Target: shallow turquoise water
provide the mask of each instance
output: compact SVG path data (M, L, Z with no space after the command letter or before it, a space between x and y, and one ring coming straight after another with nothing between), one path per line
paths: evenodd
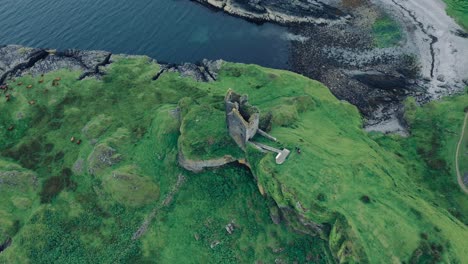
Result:
M287 68L289 42L286 37L286 29L271 24L257 25L212 10L187 0L9 0L0 0L0 45L9 44L18 44L35 47L64 49L68 48L109 50L114 53L141 54L147 55L162 61L175 63L199 61L204 58L213 59L220 58L231 61L260 64L268 67Z

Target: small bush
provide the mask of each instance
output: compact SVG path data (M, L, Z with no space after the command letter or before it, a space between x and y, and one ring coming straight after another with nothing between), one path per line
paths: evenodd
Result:
M367 204L371 203L371 198L369 196L365 195L363 195L363 197L362 195L360 199L363 203Z
M326 197L325 194L321 193L320 192L317 196L317 200L321 201L322 202L326 201Z

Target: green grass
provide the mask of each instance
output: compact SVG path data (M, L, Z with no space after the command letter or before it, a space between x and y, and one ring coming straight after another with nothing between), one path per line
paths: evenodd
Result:
M444 0L447 5L446 12L451 16L466 30L468 30L468 1L466 0Z
M403 158L396 154L408 146L402 145L405 139L383 137L395 144L392 148L380 145L362 131L360 117L356 109L348 104L337 101L325 87L306 79L299 80L298 76L282 74L281 78L284 82L273 82L262 87L245 88L240 84L235 86L241 92L248 93L252 103L264 111L274 108L276 104L281 104L281 97L300 96L308 95L312 97L315 107L302 113L297 121L285 127L274 126L271 133L290 149L297 146L301 148L301 154L293 153L283 167L274 164L272 155L260 158L254 153L251 157L254 173L263 189L276 200L279 206L295 208L298 212L318 223L326 222L333 223L338 218L347 228L343 228L341 236L346 237L335 252L342 261L353 259L360 262L385 262L388 258L403 261L411 258L416 250L422 242L421 234L428 233L432 243L440 243L451 249L440 253L447 261L464 260L463 248L455 241L462 241L467 232L466 226L461 222L465 217L462 210L466 207L466 200L459 199L463 195L458 190L449 192L445 188L440 192L448 196L442 200L434 190L444 186L440 185L425 188L423 183L440 180L423 178L427 172L426 160L417 154ZM448 103L441 104L438 114L442 120L445 114L456 115L458 119L447 119L446 123L460 121L463 115L462 110L467 101L466 96L457 97L459 105L446 109ZM458 213L450 214L432 203L440 203L444 201L446 208L453 209L464 216L453 217ZM223 78L232 78L239 81L245 79L236 78L238 69L232 69L230 75ZM443 173L451 182L454 176L447 171L438 171ZM431 138L429 135L416 136L412 140ZM414 171L412 161L422 167L419 171ZM364 196L370 197L371 202L367 204L361 201ZM453 158L453 154L441 153L444 158L449 159ZM439 138L440 144L445 144L445 138ZM279 74L274 71L267 71L271 74ZM248 79L251 73L242 76ZM415 153L418 146L412 145ZM440 137L450 137L448 133ZM287 83L295 83L289 87ZM297 78L293 81L287 78ZM453 111L458 107L458 112Z
M394 46L398 44L402 39L402 32L397 22L392 19L388 16L384 16L377 19L374 23L372 27L373 34L374 40L374 45L379 48L384 48Z
M456 175L455 168L455 156L456 148L461 132L464 115L464 109L468 104L467 96L465 91L465 95L445 99L439 102L433 102L426 105L422 108L418 108L411 115L407 115L406 119L412 127L412 138L407 142L415 147L416 151L426 162L429 168L436 174L447 172L452 175ZM438 177L428 183L434 184L435 189L443 188L446 183L445 179L438 181ZM445 191L448 193L451 187L449 184ZM456 179L454 176L452 182L456 184ZM467 218L464 223L468 223Z
M459 156L457 157L459 160L459 169L462 176L463 177L466 175L468 175L468 122L467 125L465 127L465 133L463 139L462 139L460 148L459 152ZM461 132L461 127L460 130Z
M270 203L259 194L249 172L243 168L228 166L222 169L211 171L197 175L190 175L178 195L175 203L159 215L155 221L155 225L144 238L142 242L143 254L142 261L152 261L156 255L161 263L250 263L261 260L266 263L271 263L278 258L290 262L295 260L304 263L320 259L326 263L328 251L324 243L319 238L300 235L283 225L276 225L272 224L269 214ZM232 222L236 225L234 232L230 236L224 227ZM217 240L220 244L211 249L211 245Z
M229 135L227 127L225 124L226 120L224 109L217 109L210 105L202 105L192 104L186 107L189 108L183 118L180 130L181 130L181 136L179 140L180 147L182 152L186 158L197 160L204 160L216 158L221 158L226 155L232 156L238 158L242 158L243 154L240 148L238 148L234 140Z
M0 181L0 203L0 241L13 236L13 245L0 254L0 263L88 263L130 262L187 263L271 263L278 259L291 263L371 262L440 260L446 262L466 262L467 199L454 185L456 181L453 168L454 146L468 100L466 94L430 104L422 108L413 105L407 117L412 129L410 138L364 133L360 115L354 106L337 100L323 84L289 72L267 69L258 66L225 63L215 83L201 83L174 73L165 73L156 81L150 80L160 67L143 57L131 59L115 59L102 81L91 79L76 82L79 72L62 71L46 74L44 83L38 84L39 77L26 76L8 84L14 88L11 102L0 101L0 180L13 170L19 173L14 188ZM260 109L262 121L280 141L279 145L292 149L301 147L301 155L294 151L283 166L275 165L273 154L263 154L250 149L245 154L228 138L223 111L223 98L229 88L249 95L250 103ZM238 158L247 157L252 169L234 165L193 174L180 168L176 161L180 145L191 157L208 158L230 154ZM139 240L132 240L133 235L154 209L155 215L146 232ZM302 224L298 215L304 220L324 224L323 231L316 236L306 235L313 232ZM179 175L184 175L187 179L171 197ZM276 226L269 215L281 215L287 220ZM230 236L224 227L232 221L237 228ZM62 77L59 86L50 85L55 77ZM174 110L180 107L180 119Z
M0 196L3 201L0 205L0 244L8 237L13 237L13 245L0 254L0 263L47 263L54 262L75 263L144 262L149 261L166 262L235 262L274 261L277 257L289 261L314 261L318 259L325 263L332 257L322 239L297 234L284 224L274 225L269 215L272 202L258 194L251 174L244 168L234 167L193 176L177 166L177 143L185 138L213 142L206 149L205 155L217 155L226 150L218 146L231 146L230 154L243 155L227 137L224 114L219 111L225 90L213 85L202 84L190 79L181 78L176 74L164 74L156 83L150 79L160 68L145 58L116 60L102 81L91 80L77 81L78 72L60 71L45 75L43 84L38 83L39 79L27 76L9 84L14 88L11 102L0 101L0 153ZM170 206L162 208L141 240L133 241L132 237L153 209L158 207L171 191L181 172L189 178ZM182 109L189 95L191 107L183 114L186 134L180 132L180 121L172 114L179 104ZM5 184L3 173L17 172L15 187ZM209 126L189 125L191 115L198 116ZM235 219L236 229L233 235L228 235L223 227ZM223 243L211 250L210 245L215 238ZM59 86L52 86L52 79L62 77ZM217 115L206 116L205 105ZM193 235L200 232L200 241L196 242ZM34 105L27 104L31 100L36 100ZM30 90L25 87L30 84L34 85Z

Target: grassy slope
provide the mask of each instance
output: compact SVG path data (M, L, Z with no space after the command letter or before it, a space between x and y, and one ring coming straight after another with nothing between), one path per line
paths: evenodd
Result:
M462 139L458 157L459 161L459 169L462 176L463 177L468 174L468 127L468 122L467 125L465 127L465 133L463 139Z
M257 260L272 262L276 259L305 262L307 258L327 262L330 256L323 240L296 234L283 224L275 225L269 217L270 202L257 193L250 173L241 168L229 168L217 172L210 171L200 175L192 175L177 166L176 158L180 124L170 113L186 95L205 104L220 99L207 92L217 87L200 84L190 79L184 79L175 74L165 74L156 83L150 79L159 70L158 66L142 58L120 60L112 64L109 74L100 82L93 79L77 82L78 72L61 71L46 75L44 83L38 83L40 78L25 77L9 85L14 88L12 102L0 101L0 142L1 156L0 173L15 171L23 172L21 186L13 187L0 183L0 196L4 202L0 203L0 244L9 236L13 237L13 245L0 254L0 263L49 263L53 262L74 263L144 262L155 261L164 263L237 262L253 262ZM137 241L131 239L147 215L168 196L181 173L189 178L173 199L173 203L159 210L147 234ZM228 235L223 227L233 220L237 224L233 235ZM52 86L52 79L61 77L60 86ZM222 243L214 249L209 246L216 240ZM37 176L37 186L28 183ZM79 146L75 143L79 138L83 141ZM34 106L27 103L31 100L35 100ZM30 90L25 87L30 84L34 85ZM70 142L71 136L76 138L74 143ZM199 233L199 242L193 237ZM13 124L14 130L7 130ZM225 91L218 90L221 96Z
M468 204L466 200L466 196L459 192L454 192L453 189L460 190L456 181L455 160L456 147L459 139L464 116L463 115L464 108L468 105L468 97L465 92L465 95L446 99L442 101L429 103L423 108L416 108L416 111L410 111L406 118L413 128L412 137L404 142L403 148L414 150L410 155L420 155L425 162L426 167L422 168L423 172L423 179L430 189L439 191L445 198L439 202L446 200L449 202L446 206L451 213L461 219L463 223L468 224ZM462 161L461 163L463 168L466 164Z
M443 0L446 2L447 6L447 12L450 16L454 17L457 22L466 30L468 30L468 1L466 0Z
M280 206L290 206L317 222L332 222L336 219L345 219L350 227L343 236L349 238L337 242L341 247L340 256L343 260L347 259L347 252L355 250L357 261L364 261L364 255L368 256L370 262L384 262L389 259L402 260L410 258L417 247L422 243L420 238L423 233L428 233L431 241L450 247L450 253L444 256L452 260L467 257L463 253L463 237L467 235L466 226L443 209L433 205L441 199L421 185L423 171L414 171L406 166L408 162L394 154L394 149L382 148L360 129L361 120L354 107L336 100L324 87L307 80L292 80L296 76L282 76L283 82L257 90L239 86L238 90L249 93L253 104L265 110L272 104L281 102L280 96L287 96L308 94L313 97L316 106L314 110L304 112L298 121L287 127L275 127L271 133L291 149L298 145L302 150L302 154L292 154L285 166L276 166L271 157L262 158L256 162L254 170L264 188L273 196ZM361 201L362 196L369 196L371 201L368 205ZM418 157L407 157L420 164ZM286 85L290 82L295 82L293 87ZM463 101L466 105L466 97L462 97Z
M330 242L334 254L342 260L356 259L361 261L386 262L391 258L404 260L441 252L445 260L467 262L463 250L466 246L466 199L455 189L448 191L442 180L430 178L437 174L452 180L454 176L438 167L430 168L431 161L420 149L433 134L423 134L431 119L420 113L429 110L415 108L414 136L406 139L367 134L361 130L361 119L355 107L335 99L323 85L295 74L248 65L226 64L216 83L198 83L170 72L154 82L150 78L159 68L142 58L120 60L112 65L109 73L101 83L95 80L75 81L78 73L64 71L46 75L44 84L37 84L38 78L24 77L22 87L15 87L14 100L8 103L0 101L0 144L2 160L9 160L36 174L41 187L24 195L31 201L24 210L14 204L0 204L0 212L10 213L7 224L0 222L4 235L14 236L13 245L0 255L0 262L23 262L29 259L39 263L55 261L70 262L149 261L190 263L201 262L253 262L259 259L271 264L276 258L302 262L330 259L326 244L320 239L296 234L284 225L273 225L268 210L275 212L272 201L260 196L250 174L245 169L231 166L193 175L176 166L177 145L180 135L178 122L170 112L178 104L184 106L190 100L192 112L186 111L183 116L198 115L196 109L210 105L214 109L222 109L222 100L228 88L248 94L252 104L258 106L264 115L270 111L273 115L273 133L288 148L301 147L302 154L293 153L284 166L275 166L272 155L263 156L249 151L248 156L260 185L282 207L291 207L313 221L333 224ZM187 176L187 182L183 185L171 204L158 210L147 234L135 242L130 239L146 216L166 198L181 173ZM439 125L450 127L461 119L451 104L436 104L430 116L445 121ZM454 134L444 133L437 136L437 154L451 166L449 152ZM216 146L220 138L197 137L193 143L206 142L208 146ZM232 219L238 227L232 236L227 234L224 228ZM466 95L457 98L456 108L467 103ZM58 87L51 87L52 78L63 77ZM83 139L82 145L70 143L71 136ZM110 163L99 162L98 156L105 156ZM20 224L17 229L10 224L17 220ZM209 248L214 241L221 242L217 247ZM32 107L26 102L32 99L37 101ZM214 131L226 125L220 121ZM16 125L13 131L6 130L12 124ZM30 82L35 86L31 89L25 88ZM9 170L2 163L0 171ZM6 200L13 196L1 193ZM446 208L456 208L449 213Z
M193 103L183 106L187 113L183 114L183 120L181 126L181 136L179 139L180 148L186 158L197 160L204 160L222 157L226 155L230 155L237 158L241 158L244 156L242 150L238 148L234 140L230 137L226 126L221 126L218 124L224 124L226 119L222 97L221 104L216 106L206 105L200 106Z

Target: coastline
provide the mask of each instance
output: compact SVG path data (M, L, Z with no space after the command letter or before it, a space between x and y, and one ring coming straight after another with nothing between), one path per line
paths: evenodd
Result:
M320 81L327 85L338 98L349 102L358 107L366 120L366 130L407 134L404 123L398 117L403 109L403 102L408 96L415 97L419 105L447 96L463 92L468 80L468 39L458 32L464 31L445 11L445 4L439 0L431 0L423 5L417 1L402 1L396 0L388 1L374 0L367 4L362 1L347 5L330 2L330 6L340 11L341 16L326 22L312 19L319 17L322 6L315 1L309 4L315 12L310 12L308 19L298 19L288 15L293 13L311 11L300 5L301 1L295 1L290 6L282 5L278 16L266 15L274 8L278 1L272 0L259 3L242 4L234 0L197 0L195 1L216 10L257 23L274 23L287 26L294 35L301 36L301 41L293 41L291 51L291 70ZM397 46L389 48L377 48L372 45L371 27L375 18L383 15L390 15L400 26L405 37Z

